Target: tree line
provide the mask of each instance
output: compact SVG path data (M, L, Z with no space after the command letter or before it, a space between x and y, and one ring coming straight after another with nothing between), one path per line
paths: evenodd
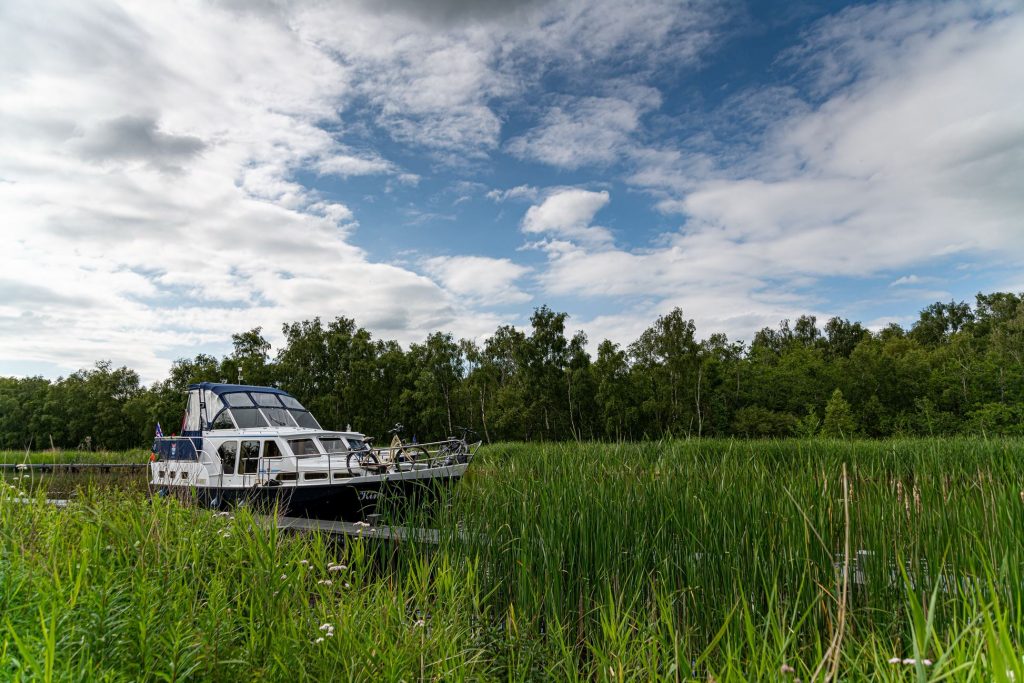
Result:
M542 307L534 310L528 330L503 325L481 344L438 331L406 349L394 341L376 339L353 320L342 316L326 323L318 318L284 325L285 344L273 355L260 327L232 336L233 352L219 359L205 353L174 361L166 379L144 387L135 371L105 361L53 381L40 377L0 378L0 447L9 449L76 448L124 449L149 444L158 421L168 435L180 427L186 385L202 381L232 381L281 387L302 401L327 429L351 428L380 437L397 421L421 441L447 436L458 424L474 428L485 440L632 440L675 437L891 436L895 435L1024 434L1024 293L977 294L975 302L938 302L924 309L909 330L894 323L876 332L837 316L820 325L813 315L759 330L749 344L717 334L698 340L693 322L678 308L660 317L629 346L602 340L592 356L583 332L567 335L567 314Z

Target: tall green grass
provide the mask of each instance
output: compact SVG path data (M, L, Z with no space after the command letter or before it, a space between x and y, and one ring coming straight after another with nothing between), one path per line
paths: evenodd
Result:
M8 464L29 463L51 464L82 463L148 463L150 453L149 449L134 449L123 451L104 451L56 450L34 451L0 450L0 463Z
M451 496L406 518L407 523L441 529L440 544L391 544L370 538L337 543L316 534L286 535L240 511L226 518L170 500L149 500L131 492L82 491L69 509L10 502L25 493L4 486L0 511L0 680L615 680L808 680L832 675L845 680L1024 680L1021 658L1024 507L1024 442L965 440L759 442L701 441L630 444L500 444L484 450Z

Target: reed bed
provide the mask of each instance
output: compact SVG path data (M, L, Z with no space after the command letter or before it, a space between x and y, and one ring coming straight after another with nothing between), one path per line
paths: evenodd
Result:
M171 500L148 500L136 493L83 489L68 509L10 502L26 494L5 486L0 514L0 680L406 680L1024 680L1021 652L1024 507L1024 441L963 439L887 441L681 441L635 444L499 444L483 450L453 494L404 518L406 523L442 529L439 545L389 544L366 539L337 543L315 534L287 535L241 511L225 517Z
M0 450L0 464L14 464L25 463L48 464L99 463L147 463L151 452L146 448L120 451L92 450L52 450L36 451Z

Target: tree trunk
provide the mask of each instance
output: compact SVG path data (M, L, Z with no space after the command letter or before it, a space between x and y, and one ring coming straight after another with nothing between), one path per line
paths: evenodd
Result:
M489 445L491 443L486 422L484 393L482 387L479 391L480 404L481 410L481 420L484 431L485 437Z
M696 397L696 407L698 422L698 437L702 437L702 414L700 402L701 400L702 366L699 366L698 371L698 377Z

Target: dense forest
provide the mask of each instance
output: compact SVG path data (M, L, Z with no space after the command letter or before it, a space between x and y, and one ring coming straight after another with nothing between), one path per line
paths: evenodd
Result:
M54 381L38 377L0 379L0 447L17 449L58 447L123 449L148 444L158 420L169 434L180 424L186 385L200 381L231 381L278 386L299 398L327 428L351 427L381 437L394 422L404 422L407 434L423 440L447 435L456 424L472 427L486 440L607 440L715 436L864 436L970 434L1024 434L1024 294L978 294L974 306L962 302L936 303L924 309L908 331L895 324L874 332L859 323L833 317L821 327L812 315L759 331L748 345L715 333L700 341L693 324L679 308L661 317L627 347L603 340L592 357L584 334L566 335L567 315L542 306L533 313L529 331L503 325L481 344L438 331L405 350L395 341L376 340L349 318L305 321L284 325L285 345L273 356L260 328L233 335L233 352L221 359L203 354L175 361L167 378L146 388L135 371L103 362Z

